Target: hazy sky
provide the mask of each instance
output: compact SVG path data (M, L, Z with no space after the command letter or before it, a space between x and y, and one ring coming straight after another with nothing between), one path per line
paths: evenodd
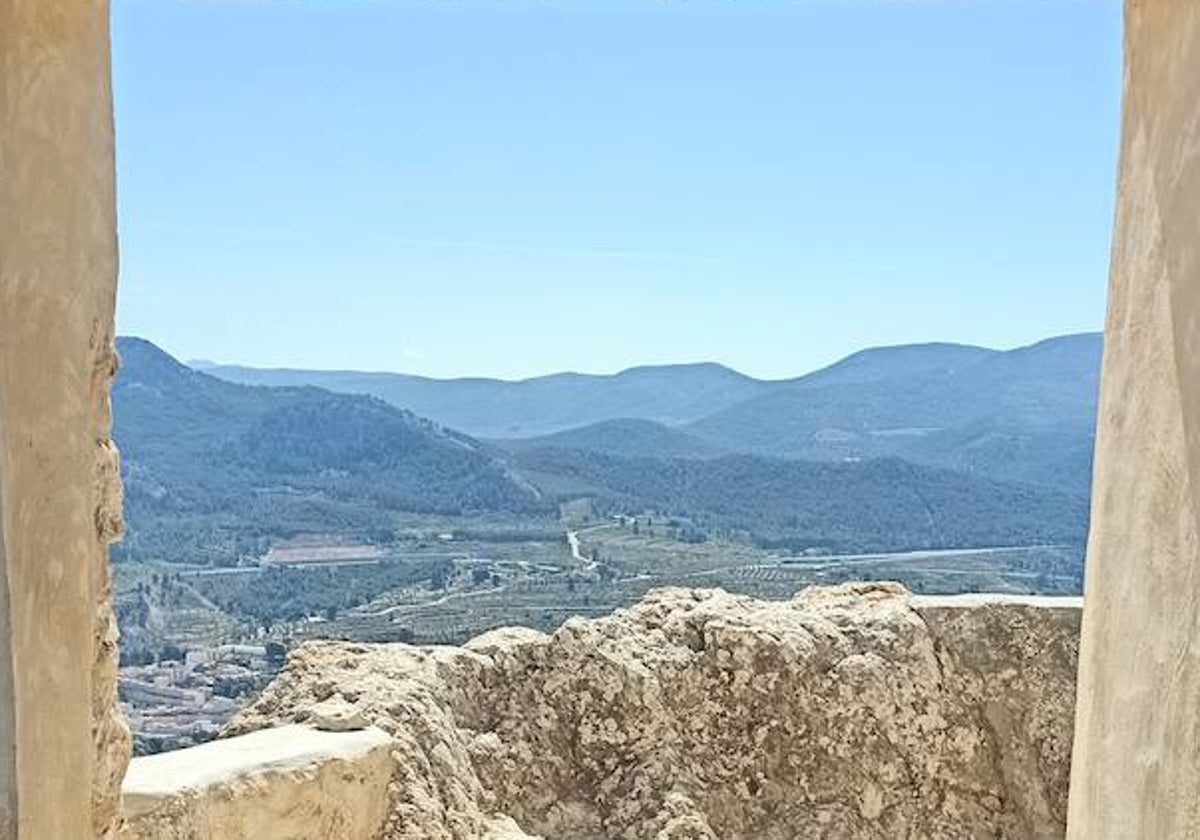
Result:
M520 376L569 369L608 373L634 364L714 359L759 376L796 375L867 345L943 340L1009 347L1102 325L1119 117L1120 5L1116 0L720 0L212 0L113 0L122 262L118 328L152 339L180 357L252 364L399 370L423 374Z

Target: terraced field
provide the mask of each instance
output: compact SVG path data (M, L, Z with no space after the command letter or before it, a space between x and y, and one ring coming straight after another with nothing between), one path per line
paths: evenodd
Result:
M571 617L601 615L635 603L650 589L667 586L716 587L764 598L787 598L806 586L856 580L896 580L921 593L997 592L1057 594L1079 594L1082 576L1083 550L1072 547L1044 546L873 555L789 557L774 555L733 539L694 544L632 531L628 524L613 523L576 529L574 547L569 540L511 544L500 548L478 544L456 548L454 581L442 592L419 586L390 592L327 623L305 625L297 634L301 638L330 637L371 641L405 641L420 644L458 644L482 632L499 626L520 625L550 631Z

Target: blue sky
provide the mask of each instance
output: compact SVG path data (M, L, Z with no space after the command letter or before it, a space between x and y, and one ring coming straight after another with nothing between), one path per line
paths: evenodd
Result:
M1117 0L738 0L262 0L113 0L122 267L118 327L149 338L181 357L256 364L516 377L567 369L607 373L635 364L714 360L766 378L799 374L865 346L935 340L1009 347L1102 325L1118 136L1121 21Z

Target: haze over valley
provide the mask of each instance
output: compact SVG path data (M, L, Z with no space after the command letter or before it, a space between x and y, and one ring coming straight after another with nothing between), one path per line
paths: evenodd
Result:
M759 381L717 364L634 368L610 377L567 373L514 382L485 379L436 380L399 374L249 368L207 364L198 369L234 383L279 386L310 385L346 394L367 394L477 438L498 440L511 451L525 451L543 447L588 451L617 456L649 454L695 458L737 453L826 461L895 456L916 463L945 466L989 478L1055 486L1075 494L1087 493L1102 341L1098 333L1053 338L1009 353L953 343L867 349L821 370L789 380Z
M73 402L51 418L40 390L19 388L11 426L24 441L27 415L62 428L87 414L89 435L44 437L14 462L45 506L14 546L79 543L92 565L76 570L70 636L94 642L77 684L111 694L112 658L119 658L117 695L138 755L225 741L137 762L126 778L126 831L157 840L170 829L243 833L566 838L831 836L1052 835L1064 820L1078 645L1106 305L1118 145L1121 14L1112 4L664 3L201 3L119 0L90 57L111 54L112 84L79 88L83 63L50 68L71 86L32 116L72 117L19 196L34 198L29 256L58 253L46 290L18 288L33 315L20 375ZM18 597L57 593L22 563ZM120 771L102 748L78 778L113 775ZM71 471L51 499L34 473ZM82 89L103 108L75 120ZM146 791L167 781L171 803L152 805ZM120 244L115 314L113 238ZM1112 341L1109 364L1133 347ZM85 173L78 191L57 176Z
M186 367L145 340L121 339L124 367L115 390L118 440L125 455L127 493L133 517L122 554L152 560L228 564L266 553L273 538L307 530L353 533L391 527L391 514L544 516L585 501L606 515L656 514L690 519L694 535L712 530L745 532L758 545L812 552L978 547L1003 543L1078 542L1083 532L1101 341L1097 334L1054 339L1011 352L936 344L864 351L826 369L791 380L764 383L713 364L643 368L604 378L565 374L512 383L489 380L425 380L397 375ZM499 427L536 434L498 437Z
M866 349L824 369L791 379L764 382L716 364L640 367L609 376L557 374L524 381L427 379L403 374L277 370L181 363L144 338L118 339L122 365L113 389L115 437L121 452L127 525L124 540L113 549L125 671L123 691L143 752L172 747L209 735L271 676L287 649L307 637L456 644L493 627L516 624L551 630L573 615L603 615L662 586L714 586L765 597L785 597L808 585L862 579L898 580L918 592L1078 593L1081 587L1101 337L1084 333L1005 352L948 343ZM190 654L216 650L217 664L162 676L162 664Z
M866 350L818 372L783 381L757 381L715 364L639 368L611 376L554 375L523 382L423 379L401 375L186 366L142 338L119 339L123 365L113 391L116 439L122 451L128 525L124 542L115 548L127 657L153 660L166 644L312 634L449 642L507 623L552 627L570 615L602 612L630 602L653 586L702 583L766 595L786 595L810 582L864 578L898 579L920 591L1078 592L1080 584L1101 338L1078 334L1007 352L940 344Z

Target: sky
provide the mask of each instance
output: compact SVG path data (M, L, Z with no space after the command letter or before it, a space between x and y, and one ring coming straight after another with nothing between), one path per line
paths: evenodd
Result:
M1102 327L1118 140L1121 20L1118 0L188 0L113 0L113 33L121 252L118 329L151 339L180 358L253 365L402 371L432 376L522 377L564 370L606 373L641 364L716 361L767 379L801 374L867 346L948 340L1004 348Z

